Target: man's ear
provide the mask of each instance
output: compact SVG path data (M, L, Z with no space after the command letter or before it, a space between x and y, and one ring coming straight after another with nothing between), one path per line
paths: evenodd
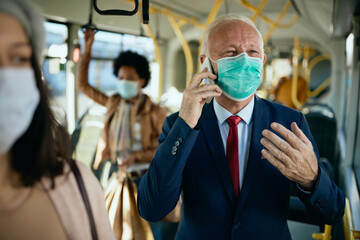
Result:
M206 57L206 55L202 54L200 56L200 63L202 64L204 61Z
M265 53L264 52L263 65L264 65L267 59L267 57Z

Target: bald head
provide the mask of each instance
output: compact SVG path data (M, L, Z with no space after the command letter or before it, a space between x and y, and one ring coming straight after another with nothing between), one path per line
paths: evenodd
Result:
M252 28L253 28L257 35L261 44L261 50L263 55L263 42L262 37L259 31L256 27L254 23L248 18L244 16L232 14L228 14L222 16L218 18L209 25L205 32L205 35L202 44L202 48L201 53L205 55L209 55L209 40L214 30L220 28L225 25L230 24L234 24L241 22L241 23L245 23L251 27Z

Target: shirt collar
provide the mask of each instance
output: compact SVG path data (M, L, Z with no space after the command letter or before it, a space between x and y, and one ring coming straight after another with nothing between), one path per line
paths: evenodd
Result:
M253 113L254 105L254 95L251 100L242 110L235 114L236 115L240 117L246 124L249 124L251 121ZM220 105L221 104L217 103L216 99L214 98L213 104L215 113L218 121L218 124L219 122L221 126L225 120L234 114L231 113Z

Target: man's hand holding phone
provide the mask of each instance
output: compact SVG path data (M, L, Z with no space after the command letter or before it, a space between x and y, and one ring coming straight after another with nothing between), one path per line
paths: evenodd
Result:
M201 115L202 109L207 99L210 98L210 99L217 96L220 96L222 92L218 85L214 84L201 84L204 79L208 79L210 83L210 82L215 83L214 82L217 77L216 75L210 72L206 65L200 73L195 74L187 87L184 92L182 101L181 106L179 111L179 115L191 128L195 127ZM209 66L211 72L211 66Z
M206 57L200 68L200 72L203 72L204 70L209 72L214 73L213 70L212 65L211 67L210 59L207 57ZM211 79L207 78L205 78L203 79L201 84L215 84L215 81ZM206 99L206 103L210 103L213 97L209 97Z

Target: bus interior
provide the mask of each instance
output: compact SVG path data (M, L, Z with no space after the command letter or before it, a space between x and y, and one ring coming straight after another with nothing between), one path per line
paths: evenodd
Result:
M306 215L305 208L296 196L291 196L288 221L292 239L360 239L360 77L360 1L356 0L160 0L57 0L30 0L41 8L46 19L45 25L47 54L42 67L45 80L48 84L53 97L52 106L59 122L67 127L75 146L74 157L92 167L97 144L103 124L105 109L92 101L75 88L75 75L79 57L83 50L84 42L83 28L92 28L96 31L89 71L89 81L91 85L109 94L114 92L116 78L112 73L112 61L121 51L132 50L145 56L149 60L152 74L150 84L143 90L152 100L165 106L170 113L178 111L181 103L182 94L193 75L199 71L199 52L205 29L217 16L228 13L240 14L249 17L256 25L263 37L265 54L267 59L264 69L262 82L257 92L258 96L285 104L304 113L320 152L320 157L330 175L346 196L346 210L342 222L335 226L320 226ZM103 185L108 179L100 173L111 167L104 164L98 171L93 170Z

